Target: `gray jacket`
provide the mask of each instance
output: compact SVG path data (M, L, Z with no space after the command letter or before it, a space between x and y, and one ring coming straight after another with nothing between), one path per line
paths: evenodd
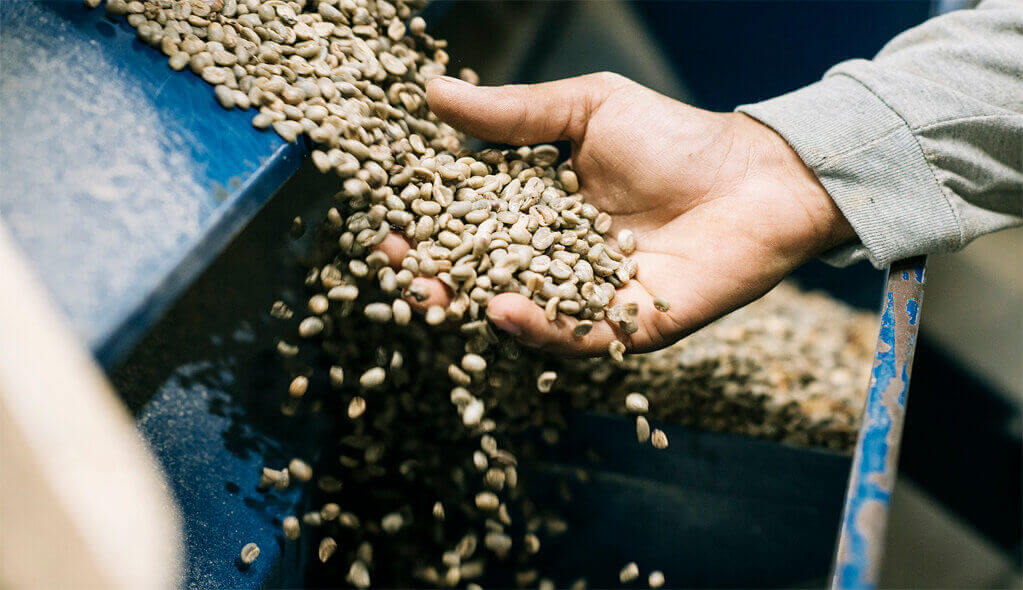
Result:
M818 177L859 236L860 242L828 252L824 260L841 266L867 257L878 268L912 255L956 250L983 234L1023 224L1023 0L986 0L971 10L961 10L937 17L892 39L873 60L851 60L832 67L821 81L783 96L736 109L761 121L783 136Z

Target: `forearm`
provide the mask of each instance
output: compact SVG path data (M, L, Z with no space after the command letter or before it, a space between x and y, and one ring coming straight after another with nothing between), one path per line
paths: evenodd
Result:
M843 264L866 256L879 267L909 255L958 249L979 235L1021 223L1023 185L1023 2L986 2L977 10L957 12L932 20L893 39L873 61L854 60L837 65L819 83L772 100L738 108L771 127L784 137L819 179L858 234L861 243L831 253L828 260Z

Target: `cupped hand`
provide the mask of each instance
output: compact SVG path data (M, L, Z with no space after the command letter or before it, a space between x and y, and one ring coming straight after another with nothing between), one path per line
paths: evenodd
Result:
M608 322L600 322L582 339L572 336L573 318L548 322L542 309L524 296L509 293L498 295L486 307L491 322L530 345L575 354L603 354L612 340L621 339L632 352L664 347L732 310L762 296L794 268L823 251L854 238L853 231L816 178L780 136L746 115L705 111L677 102L615 74L601 73L541 84L479 87L451 78L436 78L426 87L429 106L441 119L472 136L494 142L521 145L567 140L572 144L571 160L585 200L613 216L612 235L627 227L636 234L638 275L616 293L614 303L633 301L639 303L638 332L626 336ZM438 280L419 278L431 295L417 306L445 305L450 295ZM403 257L409 243L393 234L380 247L396 262ZM661 297L671 305L667 313L654 309L653 298Z

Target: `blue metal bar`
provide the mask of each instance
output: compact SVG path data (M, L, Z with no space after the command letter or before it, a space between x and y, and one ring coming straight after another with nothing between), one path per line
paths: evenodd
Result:
M896 477L899 446L903 428L910 377L919 324L919 316L924 288L926 257L918 257L894 263L889 269L882 307L881 324L865 408L847 491L832 580L832 589L872 589L878 586L890 499Z

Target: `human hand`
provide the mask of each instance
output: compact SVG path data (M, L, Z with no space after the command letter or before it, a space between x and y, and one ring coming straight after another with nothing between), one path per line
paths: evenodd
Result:
M452 78L435 78L427 87L427 103L441 119L468 134L489 141L520 145L566 140L572 143L572 164L579 177L584 198L613 217L612 236L626 227L636 233L638 275L617 292L614 303L633 301L639 304L638 331L626 337L607 321L600 322L583 338L573 337L571 317L549 323L542 309L522 295L507 293L496 296L486 307L491 322L529 345L575 354L603 354L612 340L621 339L630 351L644 351L666 346L732 310L759 298L801 263L854 237L854 232L817 179L782 138L766 126L742 114L709 112L685 105L614 74L602 73L541 84L479 88ZM416 306L446 305L449 299L445 286L435 279L419 278L431 295ZM402 259L409 244L393 234L380 246L394 262ZM654 309L654 296L667 300L671 307L667 314Z

